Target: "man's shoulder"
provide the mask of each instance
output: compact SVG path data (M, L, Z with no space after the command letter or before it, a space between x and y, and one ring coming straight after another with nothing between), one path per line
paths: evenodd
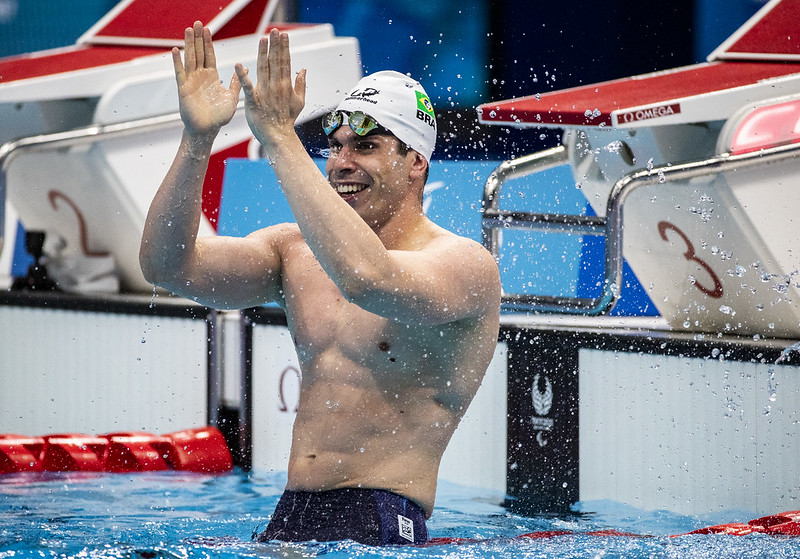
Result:
M460 277L466 276L479 283L487 286L492 285L496 286L499 293L500 275L496 260L489 250L480 243L470 238L459 235L443 228L437 227L437 233L430 238L428 243L422 250L429 253L436 262L445 266L445 269L455 273Z
M491 253L480 243L470 238L458 234L438 226L436 226L435 233L430 237L423 250L439 251L440 250L455 251L478 257L491 257Z

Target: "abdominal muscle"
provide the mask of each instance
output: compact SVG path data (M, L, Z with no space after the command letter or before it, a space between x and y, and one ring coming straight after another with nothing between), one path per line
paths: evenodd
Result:
M433 509L439 462L459 419L455 412L439 404L434 399L436 388L416 387L401 392L376 386L369 373L355 367L346 375L338 374L336 379L306 375L303 381L298 413L294 426L287 490L318 491L356 487L388 490L404 496L419 504L430 515Z

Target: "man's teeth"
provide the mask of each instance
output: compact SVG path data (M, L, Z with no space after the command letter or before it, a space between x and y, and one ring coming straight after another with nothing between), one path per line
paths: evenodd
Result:
M358 192L366 188L365 185L357 184L338 184L337 187L337 192L344 194L345 193L353 193Z

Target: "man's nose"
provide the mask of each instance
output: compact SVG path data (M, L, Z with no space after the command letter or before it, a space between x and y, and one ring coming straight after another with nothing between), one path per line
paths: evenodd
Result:
M332 169L339 171L353 168L354 166L353 151L347 147L342 146L334 152L332 152L328 160L328 162Z

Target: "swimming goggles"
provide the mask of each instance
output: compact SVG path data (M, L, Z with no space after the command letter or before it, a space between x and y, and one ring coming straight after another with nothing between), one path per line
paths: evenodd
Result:
M322 126L326 136L329 136L335 131L344 123L346 117L348 126L359 136L365 136L376 130L385 133L389 133L386 129L380 126L374 118L360 111L347 112L341 111L332 111L323 117L322 122Z

